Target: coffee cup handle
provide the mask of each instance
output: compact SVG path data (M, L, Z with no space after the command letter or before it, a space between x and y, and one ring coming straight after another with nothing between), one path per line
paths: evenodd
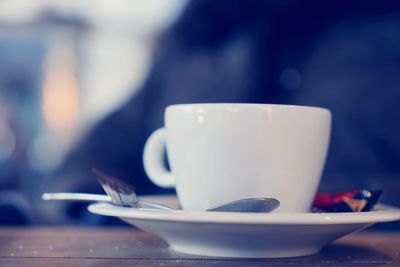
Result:
M175 185L175 180L171 172L167 170L166 166L163 162L163 153L165 149L165 141L166 133L165 128L161 128L153 132L146 142L144 149L143 158L144 168L147 175L153 183L161 187L168 188L173 188Z

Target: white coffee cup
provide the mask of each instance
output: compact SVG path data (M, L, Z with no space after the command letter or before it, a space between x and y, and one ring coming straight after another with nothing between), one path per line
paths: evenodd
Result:
M151 181L162 187L175 187L180 203L185 210L205 210L216 205L239 199L255 197L270 197L278 199L281 204L276 212L308 212L319 183L329 145L331 122L331 114L329 110L317 107L261 104L183 104L168 106L165 112L165 127L157 130L150 136L145 146L143 159L145 170ZM163 160L163 153L166 148L171 171L167 170Z

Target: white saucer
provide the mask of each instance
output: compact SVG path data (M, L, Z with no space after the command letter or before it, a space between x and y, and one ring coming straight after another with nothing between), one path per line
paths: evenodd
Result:
M338 238L376 223L400 220L400 209L379 204L374 211L355 213L269 213L265 214L251 213L206 212L198 211L194 212L178 210L173 212L119 207L105 203L97 203L89 206L89 211L96 214L108 216L114 216L147 232L152 233L164 239L173 250L184 253L207 256L220 257L266 258L287 257L292 257L309 255L319 252L323 246ZM147 200L167 203L176 202L176 197L161 197L146 197Z

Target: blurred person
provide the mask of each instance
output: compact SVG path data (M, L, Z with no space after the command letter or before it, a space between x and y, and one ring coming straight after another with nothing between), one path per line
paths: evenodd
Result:
M89 170L95 167L132 183L139 194L170 193L174 191L158 188L149 181L144 172L142 162L142 152L145 141L152 132L163 125L163 112L167 105L183 103L221 102L238 103L274 103L319 106L329 108L334 116L330 149L319 191L349 190L355 188L384 189L382 201L389 204L400 205L400 127L399 123L400 105L400 22L400 1L311 1L289 0L284 1L268 0L253 1L239 0L226 1L198 0L190 3L178 21L160 36L154 53L153 66L142 89L123 106L99 123L76 147L61 167L49 177L41 192L69 191L74 192L103 192ZM56 216L61 222L72 218L78 221L90 217L82 208L63 203L54 204L45 203L53 208L46 218L54 222Z

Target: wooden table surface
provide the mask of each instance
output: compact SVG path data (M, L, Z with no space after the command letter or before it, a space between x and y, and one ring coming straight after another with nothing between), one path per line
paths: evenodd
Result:
M160 239L150 234L131 228L49 228L0 228L0 265L9 267L18 266L40 267L53 266L171 266L302 266L400 266L400 232L375 232L365 231L351 234L336 241L322 250L319 254L305 257L278 259L227 259L203 257L180 254L169 251L167 244Z

